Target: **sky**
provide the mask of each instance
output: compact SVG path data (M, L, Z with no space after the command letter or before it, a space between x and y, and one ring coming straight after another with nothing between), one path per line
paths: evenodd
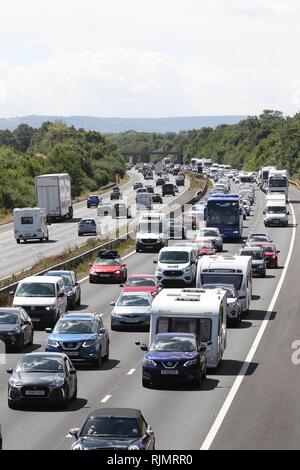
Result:
M108 117L154 117L210 115L258 115L265 109L276 109L293 116L300 108L300 64L299 55L300 33L300 0L63 0L62 0L11 0L1 4L0 31L0 118L33 114L46 115L84 115Z

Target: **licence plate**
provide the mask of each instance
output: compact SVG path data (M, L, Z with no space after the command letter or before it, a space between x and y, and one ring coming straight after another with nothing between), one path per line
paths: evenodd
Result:
M126 318L125 321L131 323L135 323L139 322L139 319L130 319Z
M177 370L161 370L161 374L164 375L178 375L179 371Z
M32 322L38 322L41 320L38 318L32 318Z
M78 351L72 352L74 351L68 351L65 353L69 356L73 356L72 357L78 356L79 352L78 354Z
M25 393L25 395L30 396L44 396L45 394L46 393L42 390L26 390Z
M100 274L100 277L105 277L106 278L110 277L110 274Z

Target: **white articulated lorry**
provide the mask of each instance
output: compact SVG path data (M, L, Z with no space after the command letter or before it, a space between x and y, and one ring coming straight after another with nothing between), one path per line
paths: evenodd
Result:
M48 240L49 236L47 222L46 212L44 208L34 207L36 208L15 208L13 212L14 230L14 236L18 244L22 241L26 242L28 240L38 239L40 241Z
M73 219L73 211L71 195L71 188L70 175L67 173L62 173L60 174L47 174L35 177L36 199L36 203L38 207L45 208L48 220L55 221L59 221L65 219Z

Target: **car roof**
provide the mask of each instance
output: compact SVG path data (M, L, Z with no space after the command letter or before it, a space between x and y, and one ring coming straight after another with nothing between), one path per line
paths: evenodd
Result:
M48 271L44 274L49 275L51 274L49 273L55 273L70 274L74 273L74 271L68 270L50 270Z
M90 414L89 412L88 418L97 417L102 417L123 418L137 418L141 417L142 414L140 410L132 408L101 408L93 410Z
M168 332L164 333L160 333L155 335L155 337L165 336L169 336L171 337L175 335L176 336L187 337L192 338L196 338L196 334L192 333L179 333L171 332Z
M23 311L24 309L22 307L0 307L0 314L3 313L7 313L18 314L22 308Z
M36 352L26 353L21 357L36 356L43 356L47 357L47 356L60 358L62 359L68 356L64 353L52 352L46 352L40 351L42 352Z
M23 279L19 281L19 283L28 282L38 283L39 282L49 282L54 283L58 282L62 280L62 277L58 276L47 276L47 281L46 281L44 276L30 276L28 277Z
M98 315L96 312L70 312L68 313L67 313L61 317L60 317L59 321L67 318L68 319L73 319L77 318L82 320L87 319L85 320L94 319L95 316Z

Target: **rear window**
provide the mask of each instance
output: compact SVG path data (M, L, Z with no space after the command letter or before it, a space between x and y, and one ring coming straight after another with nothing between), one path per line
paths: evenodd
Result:
M33 222L33 217L25 216L27 217L21 217L21 224L23 225L27 225L31 224L32 226Z
M143 306L148 306L150 305L150 301L148 297L148 296L127 295L126 295L122 295L119 299L117 303L118 306L131 306L133 307L138 306L136 307Z

